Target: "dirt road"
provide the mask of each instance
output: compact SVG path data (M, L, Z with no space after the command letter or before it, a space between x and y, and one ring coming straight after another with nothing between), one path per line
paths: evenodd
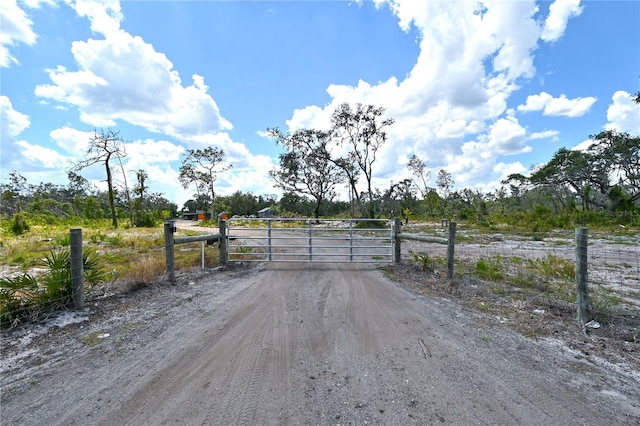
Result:
M638 374L545 341L533 341L504 329L483 325L481 318L448 301L417 297L385 279L381 272L366 266L338 265L283 264L216 273L161 290L141 290L142 297L116 306L84 324L57 329L33 340L39 344L28 357L3 352L1 420L3 425L124 425L181 424L185 425L296 424L389 424L554 424L571 425L637 424L640 420L640 390ZM87 344L86 337L102 333L95 346ZM2 343L14 344L19 335Z

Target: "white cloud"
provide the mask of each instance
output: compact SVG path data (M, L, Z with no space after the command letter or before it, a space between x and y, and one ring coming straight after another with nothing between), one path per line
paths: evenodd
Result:
M499 156L531 151L526 144L526 131L507 110L507 101L518 88L519 80L535 76L533 57L542 30L536 20L537 7L534 1L505 2L498 0L485 1L480 9L477 2L419 2L407 0L376 0L377 7L388 5L404 31L414 28L419 32L420 52L415 64L403 80L392 78L374 85L360 80L357 86L331 85L327 90L332 102L321 107L314 105L296 110L287 123L290 129L305 127L327 128L332 111L342 102L372 104L385 107L388 115L397 121L389 132L389 143L383 148L376 167L376 178L385 180L403 177L407 155L414 153L424 160L434 175L440 167L457 173L456 182L462 186L472 184L473 179L488 181L496 174L493 167ZM563 112L552 107L551 112Z
M20 43L28 45L32 45L36 43L37 36L32 27L32 21L29 19L24 10L19 7L16 0L3 0L0 4L0 67L9 67L12 63L17 64L19 63L18 59L9 52L9 46L14 46Z
M124 18L122 14L119 0L65 0L67 4L73 8L79 16L88 18L91 24L91 30L96 33L100 33L105 35L116 32L120 29L120 23Z
M53 149L37 145L31 144L25 141L17 141L16 145L20 151L23 160L37 168L64 170L70 165L72 158L62 155Z
M178 161L185 150L182 146L176 144L165 140L156 141L151 139L145 139L132 142L126 144L126 149L127 157L131 159L128 164L132 170L143 169L132 161L144 161L140 164L164 163L169 162Z
M493 166L491 171L495 179L480 182L473 185L473 189L480 191L482 193L487 193L495 191L503 187L502 180L506 179L509 175L518 173L521 174L525 174L529 171L519 162L509 163L499 162Z
M608 122L605 126L606 129L614 129L623 132L627 132L636 135L640 134L640 105L635 103L632 98L632 95L624 91L616 91L612 97L612 102L609 106L607 112L607 118Z
M489 134L488 147L494 152L501 155L512 155L531 151L531 147L525 144L526 140L525 136L526 130L520 125L515 117L509 116L509 117L500 119L493 123L490 129Z
M580 15L582 11L582 7L580 5L580 0L557 0L549 6L549 14L546 19L542 29L541 39L547 42L552 42L557 40L563 36L569 19L576 16Z
M278 194L282 191L273 186L273 181L269 175L269 171L273 169L275 165L271 157L264 155L255 156L249 155L242 161L234 163L234 167L229 171L221 175L217 181L217 185L220 193L229 195L237 191L242 191L247 192L247 187L255 194Z
M0 170L3 175L9 171L19 169L19 150L17 147L17 137L26 129L30 126L30 117L14 109L11 100L6 96L0 96Z
M530 141L531 140L546 139L551 138L553 142L558 140L559 131L553 130L546 130L544 131L531 133L529 136Z
M575 146L570 148L570 150L579 151L584 151L588 149L589 147L595 143L595 141L591 139L587 139Z
M65 126L51 131L49 135L59 148L60 148L69 155L73 155L80 157L86 152L89 147L89 142L94 133L91 132L82 131Z
M191 197L191 193L183 189L178 180L179 171L171 165L179 161L184 151L184 147L166 140L143 139L127 142L124 146L127 156L122 160L130 189L135 183L135 171L140 170L145 170L148 176L147 183L151 192L160 192L168 199L176 201L180 206ZM68 127L62 127L51 132L50 136L56 145L70 155L67 157L47 148L24 143L24 155L31 158L30 163L35 165L38 160L42 166L53 168L51 175L57 175L49 181L66 182L66 171L71 164L83 158L89 146L89 142L94 132L87 132ZM99 188L105 191L104 180L104 165L96 164L83 169L79 173ZM122 182L122 171L118 164L114 170L115 181ZM41 159L42 155L37 154L42 151L50 161L46 162Z
M222 146L234 168L219 177L217 192L223 195L241 189L252 188L257 191L274 193L268 173L273 167L273 160L268 156L251 154L245 145L233 141L226 131L233 126L221 116L217 104L209 94L204 77L194 73L191 84L185 85L169 59L140 37L131 35L119 27L123 17L118 1L100 1L66 0L79 16L87 18L97 37L73 42L71 48L77 69L60 65L47 71L51 83L37 86L34 93L45 103L54 102L53 108L78 110L81 121L95 127L117 126L119 121L123 121L172 138L180 143L148 139L126 143L127 156L123 161L128 180L134 180L133 173L141 168L149 174L148 183L152 191L159 192L181 204L192 196L189 190L183 189L178 181L178 166L186 146L206 144ZM15 142L15 137L3 138L3 150L13 152L16 162L32 176L37 176L39 168L50 169L48 177L50 182L65 182L67 167L82 158L87 150L92 133L66 126L51 131L49 135L54 146L48 148L24 141ZM3 124L2 132L16 135L30 125L28 117L13 110L8 99L2 97ZM104 178L103 166L95 165L82 170L83 175L99 187ZM11 138L12 148L8 150L4 147ZM3 168L9 156L3 155Z
M146 182L152 192L162 193L164 197L173 201L180 207L191 197L191 191L185 191L179 182L179 170L171 164L177 164L185 150L183 146L164 140L145 139L133 141L126 144L126 151L127 155L126 162L127 177L132 187L136 182L135 171L144 170L147 174L148 178Z
M10 99L6 96L0 96L0 122L2 125L3 141L5 138L18 136L23 131L30 126L30 120L27 115L15 110Z
M523 174L527 172L527 169L519 162L509 163L499 162L493 167L493 171L499 175L499 180L503 180L507 178L510 174Z
M466 133L467 128L467 124L465 120L459 119L454 120L450 119L444 121L441 125L436 134L440 138L459 138L463 137Z
M37 86L35 92L37 96L55 101L78 108L81 120L89 125L101 127L114 126L120 120L188 142L206 142L212 135L232 128L231 124L221 116L217 104L209 94L203 76L193 75L191 85L183 86L180 76L166 56L158 52L140 37L132 35L118 28L121 18L119 2L100 2L79 1L71 3L79 15L89 17L93 31L103 34L104 38L73 42L71 50L79 69L74 72L62 66L47 71L52 83Z
M573 99L569 99L563 94L556 98L546 92L542 92L538 95L531 95L527 97L526 103L517 107L518 111L526 112L537 111L543 111L543 115L553 116L580 117L587 113L596 101L596 97L580 97Z

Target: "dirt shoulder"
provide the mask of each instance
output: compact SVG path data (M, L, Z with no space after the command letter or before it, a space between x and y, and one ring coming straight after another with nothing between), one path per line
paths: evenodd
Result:
M586 335L560 315L522 311L541 324L555 324L549 332L533 335L514 330L510 317L475 309L465 301L465 287L474 283L448 282L402 265L386 271L348 265L281 265L178 272L176 287L164 283L107 290L91 299L88 309L62 319L58 328L52 320L2 333L0 418L5 425L76 424L476 424L638 424L640 420L640 375L636 361L640 350L635 342L615 344L596 330Z

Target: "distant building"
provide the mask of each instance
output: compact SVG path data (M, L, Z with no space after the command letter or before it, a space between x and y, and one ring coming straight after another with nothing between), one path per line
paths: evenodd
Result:
M270 218L275 216L275 214L271 207L267 207L258 211L258 217L261 218Z
M195 221L201 220L205 220L206 218L206 214L204 211L200 210L196 212L191 212L187 211L187 212L182 211L182 219L187 220L197 220Z

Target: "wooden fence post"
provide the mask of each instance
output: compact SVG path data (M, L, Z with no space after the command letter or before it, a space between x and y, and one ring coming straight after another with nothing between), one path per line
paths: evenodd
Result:
M401 241L400 237L401 219L399 218L395 218L394 223L394 263L401 263Z
M456 229L457 225L456 222L450 222L449 227L447 251L447 278L452 280L454 271L454 253L455 241Z
M82 229L76 228L70 230L70 264L71 272L72 294L73 301L76 308L80 309L84 308L84 281L83 258L82 235Z
M587 256L587 228L581 227L575 229L575 275L577 287L577 320L583 325L589 321L589 296L588 291L587 268L588 257Z
M228 252L227 249L227 242L226 233L227 229L226 224L226 220L219 220L219 231L220 235L219 244L219 261L221 265L226 265L227 263Z
M164 223L165 254L166 264L166 271L167 277L170 283L173 284L175 283L175 269L174 246L174 241L175 223L173 220L169 220Z

